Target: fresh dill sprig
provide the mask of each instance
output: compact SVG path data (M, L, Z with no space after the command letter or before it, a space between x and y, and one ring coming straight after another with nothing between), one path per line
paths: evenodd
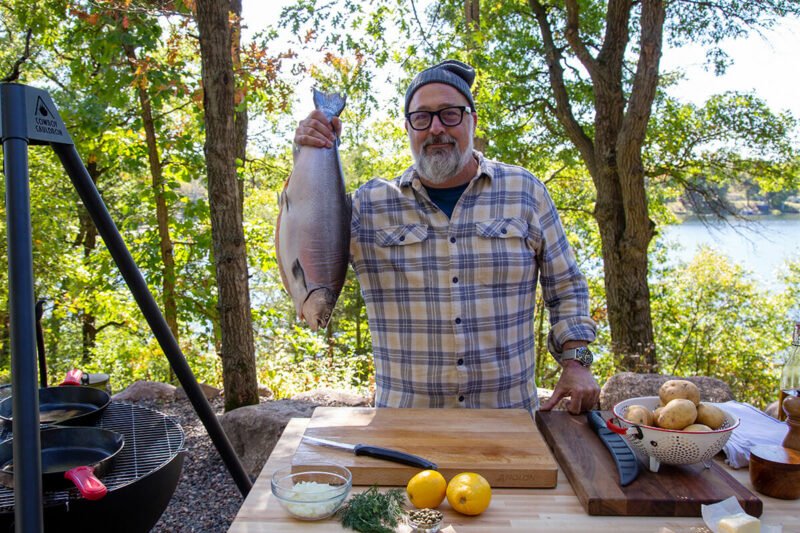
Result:
M342 522L342 525L364 533L392 533L404 513L405 494L400 488L391 489L385 493L380 493L376 484L363 492L355 495L340 508L337 515Z

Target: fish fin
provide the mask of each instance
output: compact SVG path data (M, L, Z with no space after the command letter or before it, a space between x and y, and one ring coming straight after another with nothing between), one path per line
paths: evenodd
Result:
M313 91L313 99L315 106L315 108L321 110L329 120L335 116L339 116L345 107L346 101L346 96L343 96L338 93L324 93L314 88Z
M294 278L300 280L303 284L304 287L307 287L305 280L304 271L300 262L297 258L292 265L291 271Z

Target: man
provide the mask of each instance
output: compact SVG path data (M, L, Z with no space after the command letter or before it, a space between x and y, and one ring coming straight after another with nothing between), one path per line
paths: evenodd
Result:
M590 370L591 354L586 346L595 339L595 324L588 315L588 286L577 265L552 201L543 184L525 169L486 159L472 147L478 117L470 90L476 72L463 62L449 60L420 72L409 85L405 99L405 125L415 165L393 180L373 179L354 193L351 232L351 262L359 280L368 312L376 369L376 406L383 407L526 408L532 413L539 407L534 379L535 352L534 319L537 280L539 276L552 323L547 346L563 369L552 398L540 407L547 411L568 395L567 409L575 414L595 407L600 390ZM295 144L329 148L342 128L338 117L330 124L321 112L315 111L296 128Z

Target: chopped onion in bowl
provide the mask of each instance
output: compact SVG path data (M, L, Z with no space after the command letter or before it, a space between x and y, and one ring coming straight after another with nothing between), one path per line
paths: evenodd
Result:
M302 481L293 485L293 489L286 492L286 496L296 501L286 503L286 507L292 514L307 518L316 518L329 515L340 504L338 499L331 500L329 496L331 490L337 487L326 483L319 483L311 481ZM323 501L317 501L320 497L325 498Z

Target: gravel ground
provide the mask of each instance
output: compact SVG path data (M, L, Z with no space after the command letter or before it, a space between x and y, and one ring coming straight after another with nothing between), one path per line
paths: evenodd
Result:
M226 532L243 502L242 496L207 434L206 430L188 400L165 401L143 400L136 403L142 406L153 409L173 418L183 428L187 452L179 483L167 508L151 532L156 533L209 533ZM212 407L219 416L223 411L223 403L221 397L210 401Z

